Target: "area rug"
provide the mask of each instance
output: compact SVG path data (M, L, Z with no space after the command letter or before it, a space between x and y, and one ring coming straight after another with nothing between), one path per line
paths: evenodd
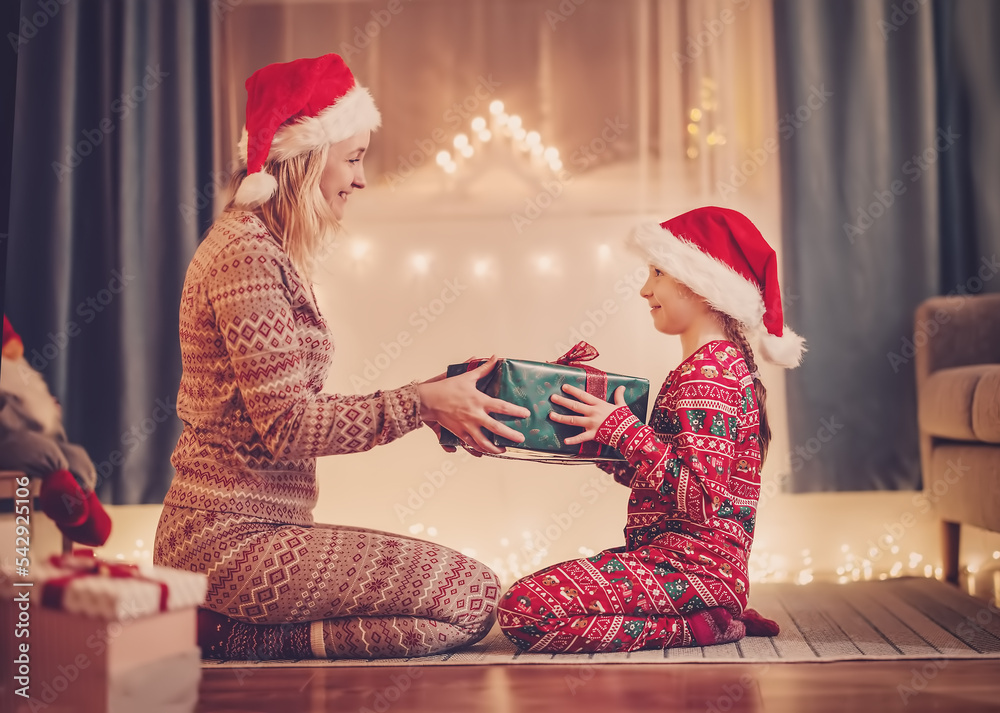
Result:
M946 659L1000 659L1000 609L934 579L902 578L882 581L840 584L817 583L801 586L790 584L755 584L752 589L750 605L779 623L782 632L776 637L748 637L734 644L626 653L549 655L518 652L496 626L485 639L463 650L438 656L374 660L307 660L258 662L205 660L202 667L302 667L566 664L734 663L761 662L790 663L868 660Z

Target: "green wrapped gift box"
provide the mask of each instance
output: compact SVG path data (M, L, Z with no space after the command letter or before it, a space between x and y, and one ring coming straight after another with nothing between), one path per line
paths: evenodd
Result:
M594 358L598 353L588 344L580 343L555 363L501 358L492 373L478 382L477 389L489 395L528 408L532 414L524 419L501 415L494 416L525 436L525 441L519 444L484 430L486 434L496 446L522 449L550 454L614 460L625 460L618 450L595 442L566 446L565 439L581 433L581 428L555 422L548 417L551 410L568 415L574 412L551 401L550 397L556 393L572 398L563 391L563 384L570 384L613 403L614 391L620 386L626 387L624 397L629 409L645 423L650 382L646 379L603 372L580 363ZM448 378L464 373L482 364L484 360L448 366ZM445 429L441 429L441 445L462 446L461 440Z

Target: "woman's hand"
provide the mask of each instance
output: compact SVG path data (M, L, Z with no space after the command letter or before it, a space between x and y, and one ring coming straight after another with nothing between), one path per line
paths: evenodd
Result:
M425 421L424 423L431 428L440 442L442 432L442 428L439 423L432 421ZM457 448L455 446L440 444L443 450L448 453L453 453L457 452ZM468 451L471 455L477 458L481 458L483 454L479 451L471 448Z
M440 442L442 432L442 428L437 422L431 421L424 421L425 425L431 428ZM454 446L441 444L442 449L446 452L451 453L455 453L458 449ZM477 451L471 452L478 457L482 455Z
M483 432L483 428L519 444L525 439L523 435L492 417L491 413L501 414L524 418L531 416L528 409L484 394L476 388L476 383L489 374L497 363L497 359L494 355L482 365L464 374L446 378L441 375L417 385L421 403L420 418L439 434L441 427L446 428L475 450L495 454L503 453L504 449L492 444Z
M565 383L562 390L576 398L571 399L559 394L553 394L551 400L555 403L575 411L578 415L564 415L551 410L549 417L556 422L584 428L583 433L564 440L565 445L574 445L594 440L598 429L611 413L621 407L627 405L624 399L625 386L621 386L614 392L614 404L600 399L578 388Z

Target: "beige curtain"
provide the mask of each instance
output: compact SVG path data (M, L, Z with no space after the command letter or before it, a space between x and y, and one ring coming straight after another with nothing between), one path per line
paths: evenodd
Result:
M731 201L734 195L752 192L755 198L771 201L775 165L767 139L779 139L774 94L771 4L769 0L386 0L353 2L219 2L216 26L216 169L231 168L245 113L244 79L265 64L336 51L345 57L360 82L372 90L385 120L366 162L371 179L385 183L407 165L434 161L424 148L451 149L450 138L459 131L469 132L469 119L487 113L487 103L495 98L562 151L565 168L575 175L614 162L635 162L642 187L666 196L681 191ZM586 151L615 116L628 126L606 151ZM447 141L433 141L443 133Z
M765 0L558 0L536 1L438 0L311 3L245 2L217 18L217 167L229 168L243 121L246 77L264 64L335 51L345 56L360 82L370 88L383 114L383 128L374 136L366 163L370 188L352 195L341 243L317 275L317 293L338 347L327 390L364 394L432 376L473 354L551 360L582 336L600 349L599 368L649 377L653 391L681 358L679 342L654 332L637 289L645 270L620 249L620 238L639 220L664 219L697 205L720 204L744 210L779 249L778 165L770 2ZM591 467L555 467L446 455L427 431L359 456L321 459L318 520L426 536L470 553L494 567L505 581L542 565L619 544L628 493ZM494 99L558 153L563 165L557 173L513 149L511 140L495 136L448 175L436 161L438 151L455 153L454 136L463 132L475 143L471 119L486 116ZM764 367L774 439L764 476L777 479L788 467L783 375Z

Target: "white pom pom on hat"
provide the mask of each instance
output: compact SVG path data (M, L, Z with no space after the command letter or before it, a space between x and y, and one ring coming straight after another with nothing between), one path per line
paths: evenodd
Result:
M250 207L262 204L271 198L276 192L278 187L277 180L271 175L262 170L255 173L248 174L241 183L236 193L235 204Z

